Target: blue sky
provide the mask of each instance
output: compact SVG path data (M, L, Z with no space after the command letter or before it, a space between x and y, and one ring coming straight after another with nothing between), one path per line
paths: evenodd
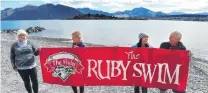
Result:
M1 9L9 8L15 8L22 7L28 4L33 5L39 6L39 5L48 3L59 4L60 4L76 8L82 8L87 7L93 9L100 10L108 12L114 12L119 11L130 10L137 7L144 7L150 9L154 11L162 11L167 13L168 12L184 12L189 13L204 12L208 12L208 0L1 0Z

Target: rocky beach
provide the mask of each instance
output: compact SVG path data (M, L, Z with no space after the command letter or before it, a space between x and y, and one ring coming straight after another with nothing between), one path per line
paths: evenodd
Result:
M18 73L13 70L11 65L9 56L10 54L10 47L12 43L16 41L16 36L15 34L1 33L1 93L26 93L23 82L20 77ZM208 93L208 61L204 59L193 55L192 59L191 60L189 71L189 76L187 88L187 93ZM60 38L49 38L45 37L29 36L28 39L35 44L38 48L45 47L71 47L72 44L70 39ZM43 83L42 79L42 75L40 65L39 57L36 57L36 61L38 65L37 69L38 69L39 89L39 93L73 93L71 87L67 86L58 85L54 85ZM134 89L133 86L87 86L85 89L85 93L134 93ZM155 88L150 88L147 93L159 93L159 90ZM87 44L89 43L85 44L90 47L93 46L99 46L101 45ZM171 89L166 93L172 93Z

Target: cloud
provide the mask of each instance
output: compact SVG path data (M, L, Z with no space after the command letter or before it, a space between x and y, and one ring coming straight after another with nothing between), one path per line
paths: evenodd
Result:
M144 0L146 1L131 3L125 3L126 6L130 6L137 7L144 7L152 10L155 11L171 12L173 11L188 12L193 13L201 11L205 11L208 12L208 10L206 10L208 6L208 0Z
M113 12L122 11L126 9L118 8L111 8L113 9L109 9Z
M59 2L61 3L60 4L72 7L77 8L87 8L85 7L93 9L97 9L97 7L91 2L87 1L83 1L69 0L63 0Z
M165 4L169 5L173 4L171 5L175 5L169 9L171 9L171 11L177 11L186 12L190 12L191 13L192 12L193 13L201 11L205 11L204 8L208 7L208 5L207 1L203 0L184 0L183 2L177 1L179 2L166 2Z
M107 7L123 7L125 5L118 3L103 3L102 6Z
M41 0L46 3L51 3L55 1L56 0Z
M197 12L208 12L208 0L41 0L45 3L52 3L56 2L56 4L60 4L76 8L82 8L86 7L94 9L103 10L110 12L121 11L126 10L130 10L134 8L143 7L150 9L154 11L173 12L171 11L186 12L194 13ZM24 0L27 1L40 1L38 0ZM15 1L13 0L1 0L4 1ZM23 1L21 0L16 0L19 1Z

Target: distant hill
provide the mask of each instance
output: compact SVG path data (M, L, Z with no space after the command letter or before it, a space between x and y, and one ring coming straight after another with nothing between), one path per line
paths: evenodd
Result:
M168 14L161 12L155 12L156 16L163 16Z
M141 7L139 8L135 8L131 10L127 10L119 12L111 13L101 11L89 9L90 8L77 8L79 11L85 14L89 14L87 13L94 14L100 14L109 15L120 16L124 15L122 16L137 17L154 17L163 15L167 15L165 13L161 12L155 12L145 8Z
M167 13L167 15L182 15L187 13L181 12L169 12L171 13Z
M118 12L112 13L115 15L127 15L131 17L156 17L157 15L155 12L145 8L141 7L139 8L135 8L131 10L126 10L122 12Z
M73 17L76 15L84 14L82 13L76 9L71 7L66 6L58 4L58 5L49 4L45 4L43 5L37 6L29 5L19 8L14 9L10 8L5 9L1 11L1 19L4 20L32 20L55 19L63 19L69 17Z
M87 13L94 14L100 14L109 15L113 15L113 14L99 10L95 10L88 8L77 8L77 10L78 10L84 14L89 14Z

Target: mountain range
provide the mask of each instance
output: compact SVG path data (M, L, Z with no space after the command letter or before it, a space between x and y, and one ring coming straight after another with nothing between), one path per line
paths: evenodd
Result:
M88 8L78 8L76 9L85 14L91 13L89 14L100 14L109 15L113 15L113 14L99 10L95 10Z
M151 10L143 7L135 8L131 10L127 10L119 12L110 13L99 10L95 10L88 8L75 8L58 4L57 5L51 4L45 4L43 5L37 6L31 5L27 5L23 7L13 9L11 8L7 8L3 10L1 10L1 20L43 20L56 19L60 19L71 18L77 15L88 14L88 13L93 14L102 14L110 16L129 17L154 17L167 16L172 15L170 16L177 15L183 15L187 13L179 12L170 12L172 13L156 12ZM205 13L195 13L198 15L208 15L208 13L204 12ZM193 15L191 14L190 14L188 15Z
M1 19L4 20L38 20L45 19L43 20L50 19L61 19L69 17L75 17L73 16L84 14L82 13L78 10L74 8L66 6L60 5L61 4L56 5L50 4L46 4L44 5L37 6L29 5L19 8L11 9L13 8L8 8L1 11Z

